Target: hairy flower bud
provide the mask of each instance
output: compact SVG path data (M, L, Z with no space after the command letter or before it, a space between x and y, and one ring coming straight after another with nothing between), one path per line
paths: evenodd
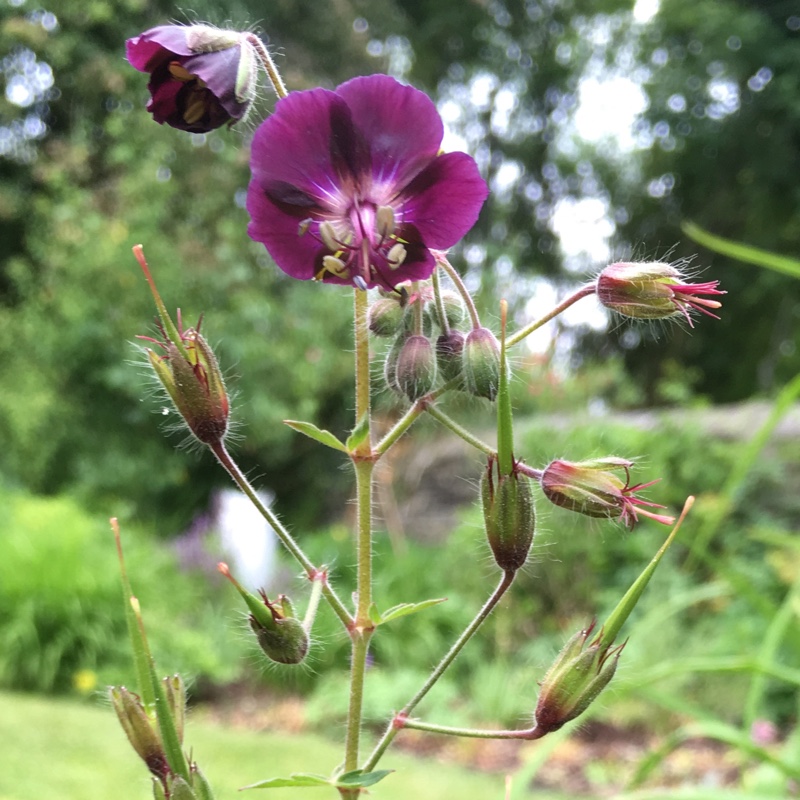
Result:
M369 307L369 329L375 335L381 337L390 337L396 335L400 328L403 318L403 309L395 298L387 297L380 297Z
M594 628L593 622L589 627L577 633L568 641L543 679L535 713L536 732L541 736L557 730L584 712L611 680L616 670L622 646L603 645L599 636L585 649L585 645Z
M485 527L488 540L498 566L506 572L514 572L525 564L533 539L535 530L535 512L531 479L514 468L509 475L501 474L496 458L490 458L481 480L480 488Z
M257 88L258 58L250 33L218 29L201 24L185 26L167 25L153 28L126 42L127 59L135 69L150 74L148 88L152 97L146 106L157 122L195 133L207 132L228 123L232 125L246 117L252 105Z
M500 349L498 341L492 332L485 327L473 328L468 334L464 343L463 356L463 370L466 389L473 395L485 398L491 401L495 400L499 389L500 367Z
M449 380L459 377L463 372L463 350L466 337L462 332L452 328L445 334L440 335L437 339L435 347L438 367L444 379Z
M466 309L462 298L457 292L449 291L443 291L441 294L441 300L443 305L448 326L452 328L457 328L463 323L466 316Z
M590 517L619 519L631 530L637 522L640 514L665 524L674 523L674 517L650 512L641 507L665 508L660 505L636 497L636 493L654 484L656 481L630 486L630 469L633 465L632 461L616 457L607 457L579 462L571 462L559 459L553 461L543 470L540 481L544 494L554 504Z
M719 296L726 293L717 289L718 281L693 284L685 282L685 275L675 266L663 262L641 263L620 262L609 265L599 274L595 287L598 300L606 307L628 317L642 319L661 319L681 315L692 325L690 310L698 311L714 318L719 318L711 311L721 307L720 301L704 298L699 295Z
M432 344L425 336L414 335L407 338L398 355L396 367L396 381L401 391L413 402L429 392L433 387L436 377L437 367L436 358Z

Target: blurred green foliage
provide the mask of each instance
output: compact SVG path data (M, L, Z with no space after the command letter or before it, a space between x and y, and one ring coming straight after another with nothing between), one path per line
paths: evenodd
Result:
M35 497L0 485L0 502L4 510L3 557L0 561L0 686L7 689L49 692L90 692L110 684L135 684L116 551L110 529L68 497L48 498ZM166 671L179 671L192 681L219 683L232 680L239 673L242 642L231 628L232 606L224 600L229 595L208 584L207 579L178 570L176 558L163 545L134 526L122 526L127 566L134 590L142 606L149 638L156 658Z

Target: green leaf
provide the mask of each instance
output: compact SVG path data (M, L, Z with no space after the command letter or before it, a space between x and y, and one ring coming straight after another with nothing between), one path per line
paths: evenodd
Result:
M383 618L377 607L377 606L374 602L369 605L368 614L370 619L375 626L379 625L383 622Z
M364 414L346 441L346 448L348 452L352 452L358 448L369 436L370 428L370 421L369 414Z
M380 624L421 611L440 603L444 602L448 598L439 598L424 601L417 603L406 603L397 605L391 608L381 615Z
M276 788L287 788L300 787L307 788L312 787L329 786L333 784L330 779L320 775L301 773L294 773L288 778L273 778L243 787L243 789Z
M348 447L343 444L337 437L328 431L320 429L311 423L300 421L288 420L284 420L284 424L297 431L329 447L342 452L348 452Z
M800 278L800 261L768 251L742 244L711 234L690 221L686 221L681 226L684 233L703 246L711 250L743 262L763 267L796 278Z
M359 769L341 775L336 781L334 785L341 788L362 787L373 786L395 770L382 770L366 773Z

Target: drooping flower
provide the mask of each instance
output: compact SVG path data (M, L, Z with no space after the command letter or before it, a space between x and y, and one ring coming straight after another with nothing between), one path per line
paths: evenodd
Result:
M473 159L464 153L439 154L444 127L432 101L422 92L381 74L353 79L333 90L317 89L293 93L278 102L274 113L256 130L251 155L252 179L247 193L250 238L263 243L279 267L290 276L303 280L314 279L366 288L392 289L402 282L429 278L436 264L430 249L447 249L456 243L474 225L488 191Z
M151 74L148 88L152 96L147 107L157 122L195 133L207 132L228 123L233 124L246 116L254 98L257 79L257 61L254 48L245 33L218 29L205 25L166 25L151 29L125 42L127 59L137 70Z
M646 483L631 485L630 472L633 462L619 457L606 457L579 462L571 462L560 459L552 461L541 474L540 481L545 496L556 505L591 517L618 519L631 530L637 522L640 514L663 524L672 524L675 517L655 513L643 507L664 508L664 506L636 497L637 493L658 481L653 481Z
M688 283L684 274L675 265L659 262L646 263L621 262L608 265L598 276L595 287L598 300L608 308L627 317L645 319L659 319L682 315L692 327L691 310L719 319L712 311L721 307L720 301L702 296L720 296L727 292L718 289L719 281L712 281L701 283Z

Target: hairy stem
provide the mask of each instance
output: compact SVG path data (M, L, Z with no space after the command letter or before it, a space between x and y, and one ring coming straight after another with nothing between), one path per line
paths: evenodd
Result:
M546 315L524 327L509 337L505 342L508 347L515 345L579 300L596 292L594 284L583 287L568 297Z
M428 414L469 444L489 456L496 456L496 449L485 443L435 406L428 406L426 410Z
M228 452L224 443L220 442L209 446L217 459L240 489L250 500L262 516L269 524L288 551L302 566L309 580L315 580L318 575L319 571L306 555L277 517L262 501L258 494ZM327 601L344 626L349 630L352 624L352 618L343 603L325 580L322 591Z
M372 771L397 734L402 728L406 719L449 667L501 599L513 582L516 572L504 572L502 577L497 587L473 620L467 627L433 671L423 686L394 718L373 751L363 768L365 772Z
M247 34L246 39L256 50L259 58L278 97L283 98L287 96L288 92L277 68L267 48L258 36L254 34Z
M444 253L434 253L437 262L446 272L456 287L464 302L469 314L473 328L477 328L481 327L479 316L474 302L461 277L457 271L450 263Z

